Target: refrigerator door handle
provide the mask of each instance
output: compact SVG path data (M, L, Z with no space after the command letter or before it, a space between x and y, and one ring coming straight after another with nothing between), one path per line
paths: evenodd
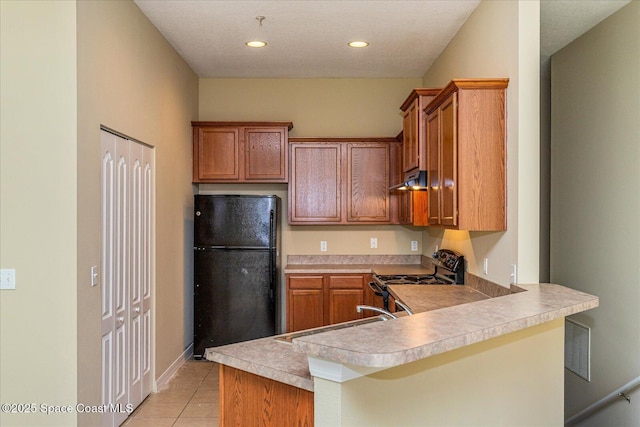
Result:
M276 275L274 263L274 254L270 252L269 261L269 270L271 274L270 284L271 288L270 291L271 299L274 300L274 292L276 281ZM270 216L269 239L270 245L275 245L274 226L275 217L275 213L273 209L270 212ZM270 246L270 251L274 250Z

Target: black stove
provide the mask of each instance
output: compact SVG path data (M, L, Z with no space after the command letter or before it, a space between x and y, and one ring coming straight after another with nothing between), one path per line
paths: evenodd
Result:
M433 254L431 261L434 268L434 273L413 275L409 274L383 275L374 275L373 280L369 285L376 295L383 298L384 309L388 311L388 301L389 293L387 287L389 285L445 285L464 284L464 255L448 249L440 249Z

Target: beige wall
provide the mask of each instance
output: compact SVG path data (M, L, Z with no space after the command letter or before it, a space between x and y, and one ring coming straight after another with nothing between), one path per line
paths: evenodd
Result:
M192 209L190 121L197 118L198 79L132 2L0 2L1 7L2 78L1 173L1 268L16 268L17 290L0 292L0 349L2 353L0 391L2 402L68 405L100 403L100 287L90 287L90 266L100 264L100 137L101 124L156 147L156 233L157 250L155 370L157 378L191 343L191 310L184 301L191 292L188 218ZM0 415L1 425L98 425L100 416L82 415Z
M563 425L563 402L564 320L560 319L408 364L382 371L340 384L315 378L315 419L317 427L358 426L472 426L476 427L559 426Z
M395 137L402 129L402 121L399 108L412 89L421 85L421 79L405 79L200 79L199 118L205 120L292 121L294 126L289 136L306 137L347 137L380 136Z
M91 265L99 265L100 258L99 133L101 124L154 147L156 166L156 214L155 219L156 241L155 320L155 377L160 376L184 351L192 340L192 310L189 299L191 292L191 248L192 231L188 224L191 219L193 202L191 183L191 121L197 118L198 78L132 2L103 2L79 1L78 6L78 172L79 176L78 197L78 248L78 345L82 350L79 362L79 394L84 397L99 402L100 358L100 287L91 288L86 281Z
M294 126L290 133L291 137L358 137L375 136L394 137L403 129L399 107L413 88L421 86L420 79L200 79L200 120L292 121ZM420 228L395 226L288 226L286 219L287 198L286 185L271 187L262 185L244 186L200 185L200 192L210 194L236 193L277 194L283 199L283 264L288 254L325 254L329 255L346 254L410 254L410 240L422 241ZM378 237L378 250L369 249L369 237ZM327 240L328 252L320 252L320 240Z
M511 265L518 265L518 283L534 283L538 281L539 237L539 15L539 1L484 1L476 9L444 51L424 76L423 84L427 87L440 87L454 78L479 78L506 77L510 79L507 95L507 231L487 233L459 231L444 231L431 227L424 232L424 253L432 252L436 245L450 247L461 251L467 258L469 271L482 275L483 258L489 258L489 274L483 277L503 285L511 283Z
M0 267L16 269L16 290L0 290L0 403L32 403L49 405L75 404L77 391L76 296L76 187L78 179L76 172L77 137L76 132L76 11L74 2L35 2L1 1L0 6L0 111ZM0 411L0 425L73 425L77 415L11 414Z
M600 307L575 316L575 320L591 327L591 382L587 382L570 373L566 374L566 414L570 417L640 375L640 279L638 275L640 252L640 100L640 2L634 1L552 56L551 235L551 280L600 297ZM587 426L612 425L637 425L640 415L640 389L636 389L631 395L631 405L622 399L617 399L602 412L582 425Z

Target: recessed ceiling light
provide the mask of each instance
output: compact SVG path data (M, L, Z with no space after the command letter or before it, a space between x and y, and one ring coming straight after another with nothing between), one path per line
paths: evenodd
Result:
M256 41L249 41L245 43L248 47L257 48L265 47L267 44L266 42L260 41L254 40Z
M353 41L348 43L349 46L355 48L361 48L366 47L370 44L368 42L364 41Z

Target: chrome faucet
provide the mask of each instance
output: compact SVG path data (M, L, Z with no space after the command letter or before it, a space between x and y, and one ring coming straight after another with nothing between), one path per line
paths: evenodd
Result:
M391 319L396 319L397 317L393 314L381 308L365 305L358 305L356 306L356 310L359 314L360 313L364 310L369 310L380 313L384 316L388 316ZM385 317L381 317L385 320L387 320L387 318Z
M408 315L413 315L413 313L411 309L405 304L401 302L402 301L396 299L395 302L396 305L401 307Z

